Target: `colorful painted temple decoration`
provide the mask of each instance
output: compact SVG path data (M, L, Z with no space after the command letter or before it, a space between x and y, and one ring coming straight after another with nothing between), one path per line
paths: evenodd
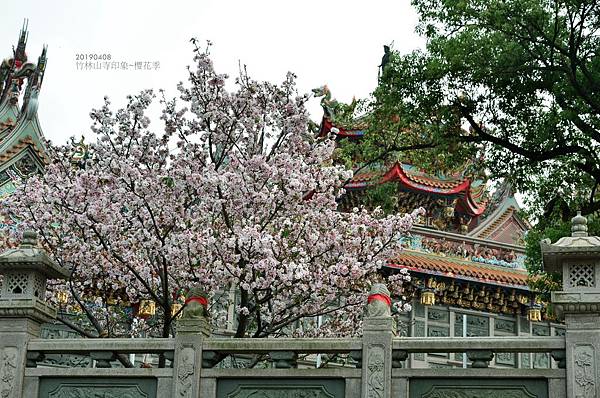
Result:
M38 98L42 85L47 62L47 48L44 46L36 62L31 62L26 52L26 47L28 36L26 21L19 34L17 45L9 56L0 63L0 200L15 191L15 182L43 170L48 161L47 152L37 113L38 105ZM16 221L0 215L0 229L9 228L14 228Z
M528 288L528 275L524 265L525 251L523 239L530 226L519 214L520 210L510 183L504 182L491 194L485 177L474 177L470 170L472 162L467 161L461 169L454 172L431 174L408 162L397 161L391 164L379 165L367 169L361 168L345 186L346 192L340 203L341 210L348 210L363 203L364 196L372 189L383 184L396 184L390 195L394 195L393 211L404 213L422 206L427 212L412 230L411 236L403 238L404 251L388 261L386 273L399 269L408 269L413 277L406 294L422 305L441 305L511 316L521 316L535 320L542 316L547 317L539 298ZM369 133L364 120L351 121L347 117L337 118L342 112L352 109L352 105L341 105L333 99L327 85L313 91L317 96L321 95L324 115L317 132L318 137L334 136L337 141L348 140L355 145L360 145L361 137Z

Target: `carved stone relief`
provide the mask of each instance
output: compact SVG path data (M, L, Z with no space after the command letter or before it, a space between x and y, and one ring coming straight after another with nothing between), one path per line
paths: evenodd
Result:
M428 336L431 337L448 337L449 335L449 329L448 327L428 325ZM429 355L447 358L449 357L449 353L430 353Z
M542 353L534 353L533 362L533 368L538 369L545 369L550 367L550 362L548 354Z
M575 345L573 354L575 381L575 396L578 398L596 398L596 380L595 357L594 349L592 345Z
M252 360L247 358L241 358L234 355L230 355L222 360L214 367L221 369L237 369L248 368L251 363L252 365ZM267 368L268 362L260 362L253 366L257 369L263 368ZM203 351L203 354L207 351Z
M234 391L228 394L228 398L253 398L257 397L264 398L334 398L333 394L329 393L327 389L323 386L299 385L254 385L241 385Z
M193 377L195 370L194 360L195 358L195 350L191 347L180 347L179 361L177 369L177 390L181 398L185 398L192 397L193 391Z
M514 334L516 334L516 323L513 321L502 319L496 319L495 322L494 327L496 331L504 332Z
M463 387L445 386L435 386L421 397L426 398L478 398L482 397L491 398L538 398L537 396L529 392L526 387L522 386L508 387L498 387L494 388L490 387L468 386Z
M423 361L425 361L425 353L415 353L414 355L413 353L414 360Z
M18 363L18 351L16 347L5 347L1 352L0 382L0 397L8 397L12 396L13 389L16 383L16 375Z
M496 353L495 358L496 363L502 365L515 366L516 364L515 358L516 358L514 353Z
M433 309L429 309L428 312L428 319L434 321L442 323L448 323L449 321L449 313L446 309L446 311Z
M56 355L50 354L41 361L38 362L38 366L41 365L48 365L70 367L86 368L91 367L92 361L90 357L87 357L78 355L60 354Z
M55 366L57 365L69 367L91 367L92 361L89 356L66 354L50 354L45 356L43 360L38 362L38 365L50 365ZM40 338L45 339L57 339L80 338L81 336L76 332L56 324L47 323L42 325L40 333Z
M124 384L115 385L105 384L107 385L85 384L64 384L59 386L54 390L49 393L48 398L86 398L91 397L114 398L146 398L149 396L141 390L138 385L122 385Z
M449 327L433 326L430 325L428 328L428 336L431 337L448 337L449 335Z
M397 332L397 337L409 337L410 331L410 321L407 319L399 318L396 327Z
M530 362L530 358L531 354L527 353L522 353L521 356L521 367L526 368L530 368L531 363Z
M484 336L489 336L489 318L485 317L475 316L471 315L467 315L467 337ZM456 314L455 321L455 327L454 336L463 336L463 318L462 314Z
M415 327L415 337L425 337L425 323L420 321L416 321L415 324L414 329Z
M535 336L550 336L550 330L548 326L540 325L533 325L532 330L532 334Z
M57 339L78 338L82 337L78 333L72 330L68 329L52 324L45 324L41 327L40 338L45 339Z
M381 398L384 396L385 388L385 365L384 360L385 355L384 346L379 344L371 344L368 349L367 374L367 398Z

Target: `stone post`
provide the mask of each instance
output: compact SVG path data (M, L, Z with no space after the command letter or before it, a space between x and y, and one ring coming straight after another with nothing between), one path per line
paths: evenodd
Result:
M361 398L391 398L392 342L394 331L393 319L391 315L391 306L390 293L384 284L373 284L368 300L366 315L363 321L362 356Z
M69 272L56 264L47 256L45 252L37 247L37 235L33 232L25 232L20 247L8 250L0 255L0 273L3 277L2 286L0 290L0 397L17 398L23 397L23 383L24 373L27 357L26 353L28 341L32 338L39 337L41 324L55 319L57 314L55 309L45 302L46 279L65 279L69 276Z
M600 237L588 236L586 218L578 214L572 221L572 236L562 238L553 244L548 240L541 241L541 246L545 271L562 273L563 291L552 292L552 301L559 316L564 317L566 325L566 347L565 358L567 377L567 398L600 398Z
M210 336L210 331L209 318L207 310L207 298L203 291L196 287L192 287L188 293L186 303L182 313L181 319L177 321L176 326L175 349L173 363L174 372L173 373L172 396L184 398L200 397L200 381L202 365L202 343L204 338Z

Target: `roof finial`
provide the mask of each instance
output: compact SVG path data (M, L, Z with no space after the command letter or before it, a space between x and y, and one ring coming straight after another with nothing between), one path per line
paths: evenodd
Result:
M32 120L35 115L36 115L38 106L37 99L42 83L46 66L47 58L47 47L45 44L42 51L35 69L28 79L28 83L23 98L23 103L21 112L25 114L28 120Z
M583 216L581 215L581 211L578 211L576 216L572 219L572 228L571 226L572 236L575 237L588 236L587 219Z
M21 247L32 247L37 246L38 239L37 234L35 231L28 230L23 232L23 236L21 244Z
M41 55L38 58L38 62L36 68L36 69L38 73L38 81L36 82L39 89L41 87L45 71L47 60L47 45L44 44L43 47Z
M15 58L15 62L19 61L20 63L24 63L27 59L25 50L28 37L28 19L25 19L21 30L19 36L18 44L14 54Z

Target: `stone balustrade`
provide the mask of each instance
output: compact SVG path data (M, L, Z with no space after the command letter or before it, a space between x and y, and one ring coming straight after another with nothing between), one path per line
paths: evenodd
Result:
M398 394L408 388L412 381L424 378L447 377L465 377L498 380L544 379L557 398L564 394L565 369L485 369L494 354L504 352L524 352L551 353L555 360L564 362L565 352L565 337L425 338L392 338L388 347L392 353L387 359L384 355L380 368L374 367L369 355L373 351L373 334L365 338L336 339L288 338L256 339L200 338L195 349L200 350L202 359L194 368L194 373L198 375L198 394L189 396L218 397L218 387L222 381L235 379L278 380L286 384L293 380L312 380L317 384L327 380L336 380L342 383L344 392L343 397L364 397L359 392L370 387L368 381L372 379L373 369L389 369L389 389L391 396L408 396ZM98 389L107 388L105 380L138 378L155 382L152 388L161 396L170 396L185 366L177 366L177 359L187 347L179 343L177 338L169 339L107 339L65 339L61 340L33 339L28 342L26 355L27 361L24 377L24 396L41 396L40 391L46 391L45 380L87 380ZM424 352L466 352L470 362L469 369L405 369L402 364L409 354ZM116 354L163 354L168 359L166 368L134 368L110 367L118 364ZM86 368L51 367L37 367L39 361L49 354L87 355L94 359L94 367ZM298 366L297 358L304 354L345 354L354 360L350 366L314 368L314 361L312 366ZM232 369L215 366L214 358L223 358L228 355L251 357L263 356L269 367Z
M445 352L461 353L470 350L489 350L495 352L548 352L566 349L564 336L550 337L543 337L445 337L438 338L428 337L405 337L393 339L393 350L406 350L410 353ZM276 351L293 351L299 353L346 353L361 350L361 339L294 338L261 339L243 338L208 338L203 340L203 350L213 351L230 354L264 354ZM101 339L33 339L28 342L27 352L35 351L50 354L86 354L99 351L111 351L116 353L131 354L151 353L158 354L175 350L175 339L167 338L105 338Z
M472 337L462 338L446 337L442 338L404 337L392 339L392 349L394 353L467 353L471 352L510 353L550 353L557 358L565 351L565 337ZM348 354L352 357L361 357L362 339L295 338L257 339L206 338L202 340L203 354L215 353L222 359L229 355L267 355L268 360L275 362L287 352L297 356L307 354ZM115 354L162 354L171 359L175 350L175 339L163 338L105 338L101 339L31 339L27 347L27 367L34 367L47 355L53 354L98 356L102 353L111 353L113 357L112 362L116 362ZM212 368L215 364L203 366Z
M118 397L137 398L175 397L182 398L246 398L250 397L373 398L407 397L414 398L468 397L555 398L600 398L600 367L598 363L600 343L600 276L600 240L587 237L582 219L575 219L573 239L542 247L545 262L557 270L563 269L565 291L552 294L566 320L566 336L548 337L471 337L463 338L395 337L395 329L389 306L389 292L384 285L374 284L366 306L361 338L308 338L227 339L210 337L209 320L205 311L185 312L177 325L177 335L173 338L131 339L40 339L40 325L56 315L40 294L45 288L45 277L56 278L67 274L35 247L35 237L30 233L21 247L0 255L0 272L10 276L0 299L0 396L4 398ZM492 368L488 365L498 353L550 353L558 366L551 369ZM409 369L402 365L410 355L419 353L466 353L470 367ZM164 368L125 368L118 365L117 356L146 353L166 358ZM61 367L44 365L44 357L58 354L90 357L89 367ZM320 356L328 357L341 355L349 359L345 364L317 368L309 361L300 362L299 357ZM228 368L218 365L223 359L232 357L259 358L257 367Z

